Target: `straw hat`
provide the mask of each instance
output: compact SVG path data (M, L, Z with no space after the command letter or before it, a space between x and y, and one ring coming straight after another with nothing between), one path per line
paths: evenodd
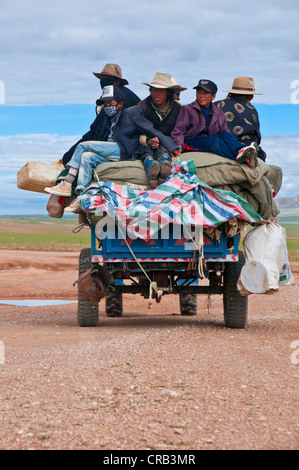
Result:
M171 77L172 89L176 92L181 92L185 90L187 90L187 88L181 87L173 77Z
M122 85L126 85L129 83L126 79L122 78L122 71L120 66L116 64L113 64L109 63L104 66L103 70L99 73L93 73L97 78L102 79L113 78L117 79L121 79L121 83Z
M262 95L262 93L255 92L254 83L254 82L253 78L244 76L238 76L234 79L233 83L232 88L231 90L224 90L224 92L246 95Z
M150 83L144 82L140 82L150 87L164 89L173 89L173 85L171 79L171 75L167 73L165 73L157 72Z

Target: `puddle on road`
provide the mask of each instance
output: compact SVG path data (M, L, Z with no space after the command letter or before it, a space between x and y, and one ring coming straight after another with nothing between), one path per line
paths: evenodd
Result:
M66 304L73 303L77 303L77 301L57 300L48 300L32 299L22 300L0 300L0 304L4 304L18 306L48 306Z

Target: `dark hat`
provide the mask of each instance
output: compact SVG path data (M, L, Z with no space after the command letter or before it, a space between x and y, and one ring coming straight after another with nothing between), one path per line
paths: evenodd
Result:
M97 104L102 105L105 101L116 100L119 102L121 101L125 102L125 97L121 90L117 87L110 85L109 86L105 86L103 89L102 94L99 100L97 100Z
M104 67L100 73L93 73L97 78L102 79L112 78L113 79L120 79L120 83L123 85L127 85L128 81L126 79L122 78L122 71L120 66L116 64L107 63Z
M193 89L196 89L201 88L210 93L215 94L216 94L218 89L216 84L210 80L202 79L198 82L197 86L193 87Z

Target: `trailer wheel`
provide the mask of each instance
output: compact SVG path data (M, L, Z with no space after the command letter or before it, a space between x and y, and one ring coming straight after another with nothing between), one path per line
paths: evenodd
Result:
M121 317L123 313L123 303L122 294L115 294L113 293L106 296L106 316L109 317Z
M78 323L80 327L96 327L98 324L98 320L99 316L98 311L98 302L90 302L85 299L78 293L78 306L77 317ZM79 277L88 270L91 266L91 248L82 249L79 258Z
M181 315L188 316L196 315L197 313L197 295L195 294L185 294L181 293L179 294L180 300L180 309Z
M245 262L245 257L243 252L239 251L239 262L227 262L224 271L223 294L224 316L224 320L226 328L245 328L247 321L248 297L241 296L237 289L237 282L239 278L241 270Z

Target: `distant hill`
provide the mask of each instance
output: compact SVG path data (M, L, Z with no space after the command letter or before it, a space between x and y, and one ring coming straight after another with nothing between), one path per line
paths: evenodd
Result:
M299 196L295 197L289 198L279 198L275 199L275 201L278 206L280 210L286 209L299 208Z
M278 215L278 220L281 225L299 225L299 196L295 197L289 198L275 198L275 201L280 211Z

